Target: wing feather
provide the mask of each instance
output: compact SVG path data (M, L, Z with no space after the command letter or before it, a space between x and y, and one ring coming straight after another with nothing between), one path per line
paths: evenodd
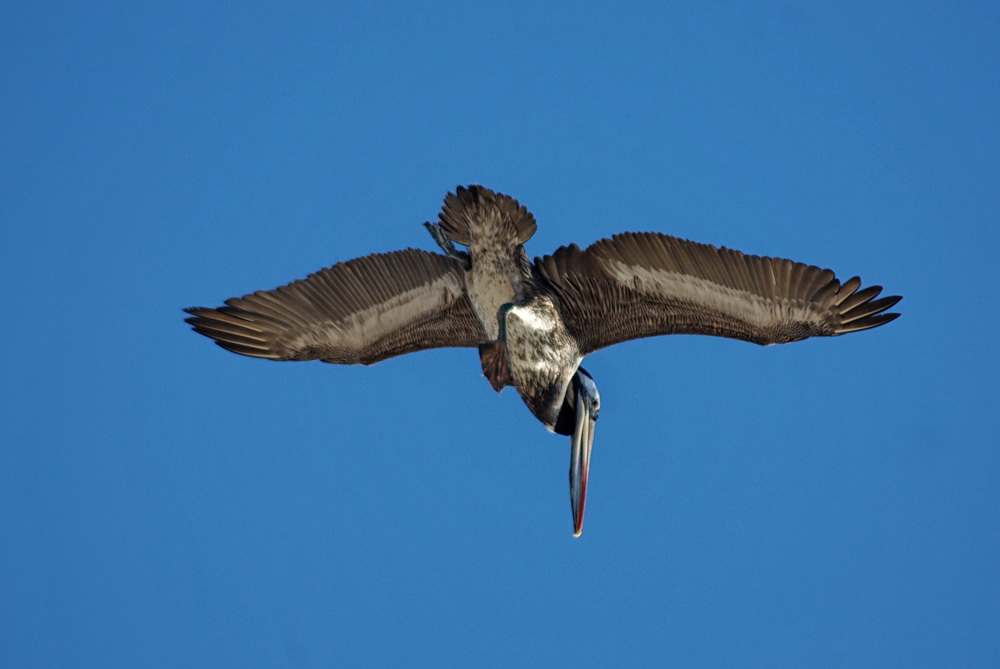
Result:
M314 360L345 364L370 364L396 355L437 347L474 347L485 337L465 293L463 271L457 261L445 256L412 249L383 254L375 254L337 264L270 291L259 291L226 301L220 308L195 307L184 310L192 316L186 319L195 331L214 340L225 349L244 355L275 360Z
M838 306L840 310L846 313L858 306L873 299L879 295L882 290L882 286L872 286L858 291L850 295L845 296Z
M881 287L862 288L858 276L841 284L830 270L778 258L754 256L657 233L624 233L597 242L582 251L574 245L559 248L554 254L536 260L537 271L557 299L563 320L584 354L629 339L668 334L702 334L729 337L765 345L799 340L811 336L831 336L876 327L894 319L899 315L882 313L902 299L898 295L875 300Z

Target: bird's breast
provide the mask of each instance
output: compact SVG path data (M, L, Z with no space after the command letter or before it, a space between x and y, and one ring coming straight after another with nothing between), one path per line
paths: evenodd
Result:
M528 305L514 305L507 311L505 321L505 341L511 373L516 388L532 412L547 426L553 425L568 384L580 362L581 358L575 340L570 336L550 300L539 298Z

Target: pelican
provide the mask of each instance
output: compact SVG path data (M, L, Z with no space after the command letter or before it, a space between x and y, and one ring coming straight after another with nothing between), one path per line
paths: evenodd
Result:
M447 194L437 223L424 223L443 254L413 249L373 254L333 265L281 287L226 300L224 307L188 307L186 322L225 349L246 356L276 360L320 360L328 363L369 365L397 355L440 347L477 347L484 376L496 391L512 385L535 417L549 430L570 437L570 497L574 537L582 532L591 450L601 401L594 379L580 364L586 355L612 344L655 335L697 334L727 337L764 345L792 342L815 336L836 336L882 326L900 315L885 312L900 300L899 296L880 297L881 285L863 288L859 276L840 282L831 270L778 258L754 256L653 232L616 234L582 249L573 244L530 262L523 245L537 229L533 215L511 197L474 185Z

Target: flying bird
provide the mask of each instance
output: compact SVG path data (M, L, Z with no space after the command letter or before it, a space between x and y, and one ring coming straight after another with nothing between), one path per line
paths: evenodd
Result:
M601 401L593 377L579 364L586 355L619 342L656 335L697 334L727 337L765 345L793 342L814 336L833 336L875 328L900 316L887 312L901 297L879 297L881 286L863 288L859 276L840 282L831 270L783 259L755 256L654 232L617 234L582 249L572 244L530 262L523 245L537 229L533 215L513 198L474 184L447 194L437 223L424 223L443 253L412 249L374 254L336 264L281 287L226 300L224 307L188 307L186 322L225 349L247 356L276 360L320 360L328 363L369 365L397 355L438 347L476 347L484 375L496 391L512 385L537 419L551 431L570 437L570 495L574 537L581 534L592 444Z

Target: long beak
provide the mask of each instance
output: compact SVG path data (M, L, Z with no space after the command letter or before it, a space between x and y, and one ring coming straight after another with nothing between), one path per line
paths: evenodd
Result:
M571 438L571 459L569 473L571 502L573 521L573 537L579 537L582 532L590 459L596 419L588 401L578 395L576 405L576 426Z

